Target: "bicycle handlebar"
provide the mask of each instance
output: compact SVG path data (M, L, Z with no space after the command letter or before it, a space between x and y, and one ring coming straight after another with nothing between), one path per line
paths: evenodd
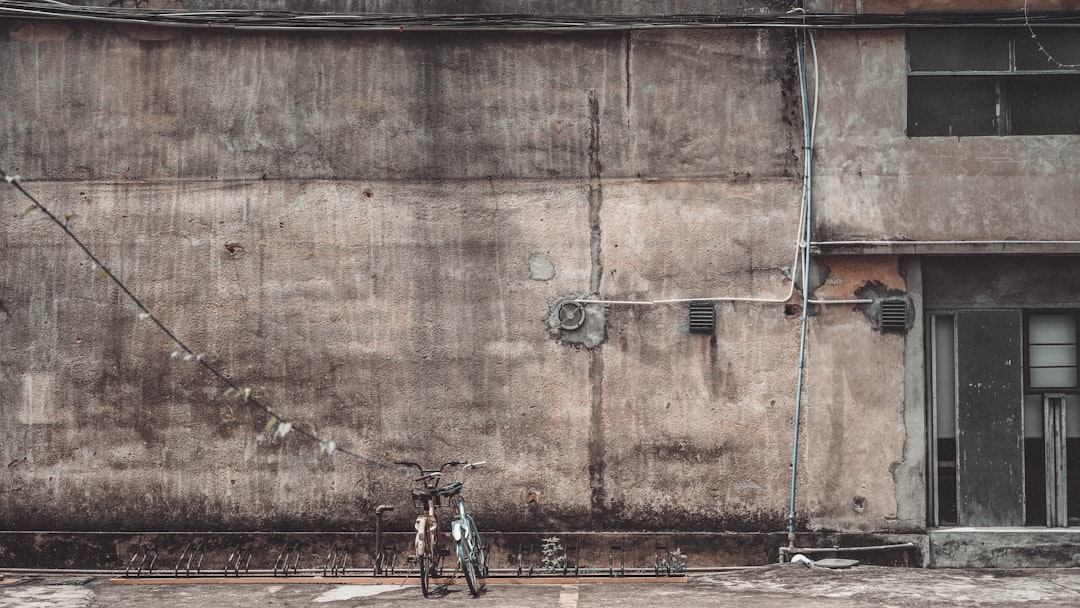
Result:
M448 467L455 467L460 466L473 469L486 464L486 461L482 461L471 463L464 461L449 461L444 463L437 469L425 469L418 463L407 461L395 461L394 465L405 466L414 468L419 472L421 476L413 481L416 482L428 481L440 478L444 476L442 471Z

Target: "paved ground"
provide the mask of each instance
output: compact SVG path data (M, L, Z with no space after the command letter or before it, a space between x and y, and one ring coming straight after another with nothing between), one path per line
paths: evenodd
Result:
M869 606L915 607L934 606L1017 606L1062 608L1080 606L1080 569L1058 570L933 570L861 566L846 570L829 570L788 564L691 576L687 583L656 584L652 583L527 585L490 585L483 596L472 599L461 580L449 585L440 597L424 601L418 587L394 580L382 585L301 584L179 584L117 585L102 577L10 574L0 584L0 608L105 608L133 606L152 608L294 606L345 607L376 606L399 607L422 605L569 608L682 606L736 606L740 608L779 608L806 607L847 608Z

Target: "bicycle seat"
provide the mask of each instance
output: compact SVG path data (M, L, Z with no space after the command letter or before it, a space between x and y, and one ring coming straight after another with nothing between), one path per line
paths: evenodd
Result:
M459 481L454 482L444 486L438 490L438 494L445 496L452 496L457 494L461 492L463 488L463 483Z
M439 495L439 490L435 489L418 488L412 490L412 497L415 503L419 502L424 503Z

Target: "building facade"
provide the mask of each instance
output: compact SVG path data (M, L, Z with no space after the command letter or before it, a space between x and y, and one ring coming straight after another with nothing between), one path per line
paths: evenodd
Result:
M54 214L54 222L13 186L1 189L0 342L0 527L15 561L28 534L366 531L376 505L392 504L391 528L410 530L409 481L392 462L488 461L467 485L481 527L509 535L500 550L508 560L519 535L575 532L608 550L603 534L642 533L695 548L698 565L760 563L782 557L781 546L912 544L913 562L932 565L1071 565L1080 522L1080 388L1076 374L1080 236L1076 202L1080 117L1080 14L1062 2L810 2L794 11L783 2L669 2L655 12L615 1L583 3L574 16L546 3L463 3L453 18L418 2L253 3L237 14L209 1L112 8L92 1L71 10L0 3L0 167Z

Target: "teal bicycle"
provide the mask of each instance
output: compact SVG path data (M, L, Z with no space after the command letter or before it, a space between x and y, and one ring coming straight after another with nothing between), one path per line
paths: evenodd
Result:
M463 478L445 484L444 469L460 467L462 478L465 471L482 466L484 462L471 463L455 461L445 463L438 469L425 469L418 463L399 461L394 464L416 469L420 476L413 481L421 485L412 491L413 502L424 511L416 518L415 527L417 534L415 542L416 558L420 570L421 588L425 597L431 597L432 581L441 571L441 558L447 553L440 549L440 528L438 509L444 498L456 511L456 516L451 523L451 533L454 540L459 564L471 594L477 597L481 592L483 579L487 577L489 571L487 562L488 550L484 545L474 519L468 511L467 503L461 495L464 485Z

